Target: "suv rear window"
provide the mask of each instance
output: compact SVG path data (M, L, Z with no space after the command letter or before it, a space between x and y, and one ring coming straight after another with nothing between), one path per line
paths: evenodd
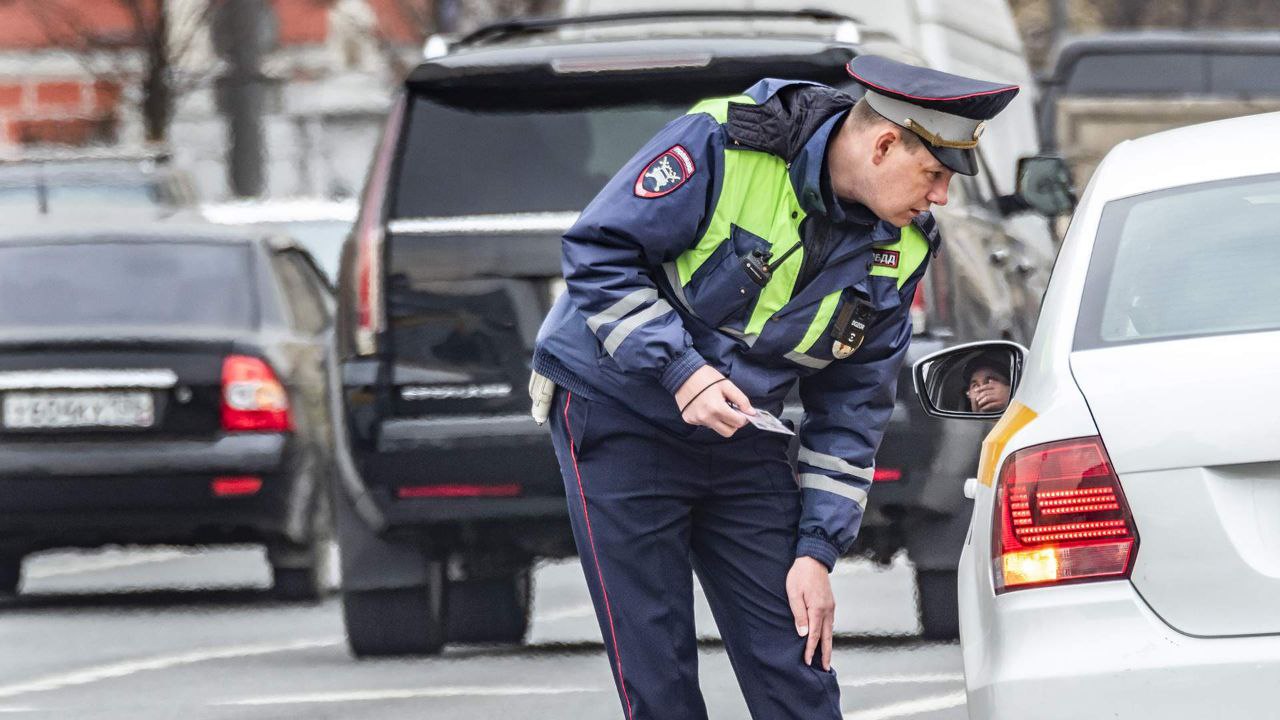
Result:
M638 102L630 105L552 110L526 106L513 108L453 106L418 96L409 110L408 134L401 151L392 218L543 212L576 211L586 206L618 169L665 124L686 111L691 103Z
M1076 349L1190 337L1280 329L1280 244L1274 233L1280 222L1280 174L1191 185L1114 201L1104 208L1088 273L1076 334Z
M95 242L0 246L0 327L20 327L69 325L202 326L249 328L256 324L256 305L250 271L251 255L247 243Z

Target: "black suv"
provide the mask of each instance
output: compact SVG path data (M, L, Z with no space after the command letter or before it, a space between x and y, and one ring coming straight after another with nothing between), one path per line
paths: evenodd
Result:
M848 41L856 21L826 12L674 12L509 21L482 29L458 42L451 53L423 62L407 77L375 154L355 231L344 247L339 277L338 350L341 358L347 435L340 439L349 462L336 505L343 566L345 622L355 655L436 652L445 641L519 641L527 628L532 560L573 554L562 483L546 430L531 422L526 387L534 335L553 300L562 292L560 237L595 194L648 138L703 97L736 94L764 77L808 79L854 89L843 67L863 47ZM878 463L879 481L857 551L886 563L901 548L931 560L921 582L926 634L955 636L955 567L970 511L961 493L965 465L976 466L978 436L962 422L953 433L923 416L910 394L909 361L899 385L900 399ZM954 263L941 262L915 304L923 355L952 340L1018 334L1035 308L1010 308L1008 280L985 256L1013 240L1001 230L997 197L985 208L939 217L945 233L976 246ZM892 41L862 31L883 55Z

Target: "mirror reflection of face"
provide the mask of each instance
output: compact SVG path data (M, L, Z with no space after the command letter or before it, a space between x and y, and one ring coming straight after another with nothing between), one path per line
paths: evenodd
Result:
M1010 385L1004 377L993 369L984 367L980 367L971 374L966 395L970 405L970 411L983 413L1000 412L1007 407L1010 396Z

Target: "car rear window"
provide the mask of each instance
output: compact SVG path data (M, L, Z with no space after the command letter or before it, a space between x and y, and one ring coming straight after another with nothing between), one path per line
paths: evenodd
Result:
M226 328L248 328L256 325L256 303L253 288L249 245L241 243L96 242L0 246L0 327L94 326L214 326Z
M426 97L415 98L409 114L408 134L402 150L392 216L398 218L565 211L579 211L650 137L674 118L686 112L690 103L638 102L634 104L554 110L527 106L512 108L450 106Z
M1088 273L1076 334L1076 349L1190 337L1280 329L1280 241L1275 233L1280 224L1280 174L1192 185L1113 201L1104 208Z

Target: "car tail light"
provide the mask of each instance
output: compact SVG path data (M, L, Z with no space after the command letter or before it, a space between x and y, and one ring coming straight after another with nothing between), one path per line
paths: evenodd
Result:
M928 330L927 315L927 308L925 294L925 282L921 281L917 286L914 294L910 310L910 314L912 322L912 335L924 334Z
M1067 582L1126 578L1130 574L1138 540L1136 529L1121 487L1099 436L1048 443L1016 451L1006 461L999 477L997 514L993 522L993 557L996 592Z
M521 494L521 485L514 483L493 485L453 484L446 484L422 486L402 486L397 489L397 497L401 499L422 498L500 497L513 497Z
M903 474L901 469L893 468L875 467L873 475L873 482L877 483L890 482L896 482L901 480Z
M291 413L286 391L269 365L259 358L240 355L231 355L224 359L222 371L222 424L224 429L230 431L288 431L292 429Z
M357 355L372 355L376 350L376 337L385 325L382 291L382 260L384 233L383 218L402 120L405 113L405 101L402 95L391 110L371 168L362 199L360 212L354 231L356 246L355 288L356 298L356 322L354 344Z
M251 476L221 476L213 479L211 483L211 489L215 497L235 497L253 495L260 491L263 483L261 477Z

